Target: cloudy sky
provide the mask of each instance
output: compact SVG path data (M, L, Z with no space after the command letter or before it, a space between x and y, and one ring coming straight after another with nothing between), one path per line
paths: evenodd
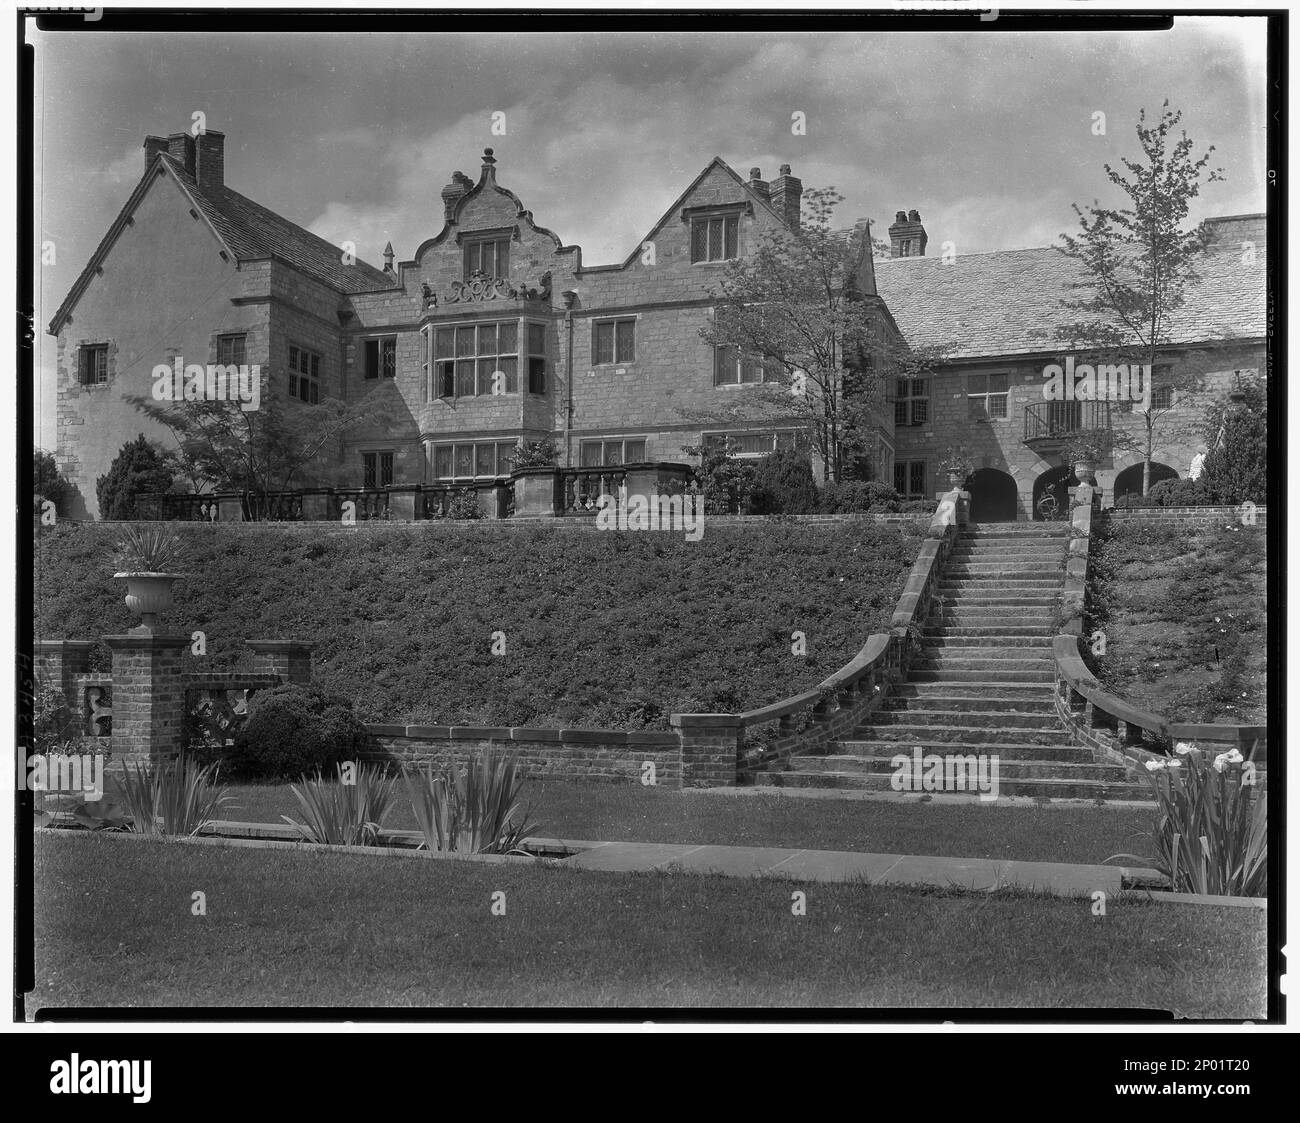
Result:
M719 155L743 176L755 165L769 178L786 162L807 187L833 185L846 197L837 219L869 217L883 229L898 209L919 208L934 249L950 240L959 254L1049 244L1072 225L1071 203L1107 197L1102 164L1134 153L1137 110L1171 100L1198 146L1213 144L1227 180L1204 189L1198 217L1264 210L1265 40L1262 19L1187 18L1166 33L780 34L284 35L31 34L36 46L36 241L54 240L58 263L39 268L37 324L41 332L143 172L143 137L187 130L196 111L226 136L226 179L233 188L335 242L350 241L374 264L390 239L400 261L441 228L440 190L456 168L476 178L484 145L496 150L499 180L565 242L581 244L586 265L621 261L711 156ZM52 339L42 335L38 438L53 448ZM806 136L791 133L794 112L806 115ZM492 135L493 113L505 113L505 135ZM1105 113L1106 135L1093 135L1097 112Z

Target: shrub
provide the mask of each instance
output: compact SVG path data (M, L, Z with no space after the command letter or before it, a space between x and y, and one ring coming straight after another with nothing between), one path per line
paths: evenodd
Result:
M35 512L39 514L42 503L45 499L53 502L57 514L63 516L68 515L68 505L74 491L73 485L60 474L54 456L46 451L37 448L34 452L33 469L34 497Z
M461 488L449 500L447 518L455 520L475 520L485 518L475 490L467 488Z
M132 519L139 516L138 501L142 496L168 491L173 478L162 453L141 434L136 440L125 444L110 466L107 474L98 478L95 486L101 519L108 520Z
M70 709L62 692L41 684L35 692L33 715L33 749L38 754L47 755L70 752L78 736L77 719Z
M362 764L357 766L348 783L343 782L343 769L338 766L334 782L325 782L318 770L313 780L304 779L302 786L290 785L306 822L300 823L286 816L280 816L309 841L333 845L377 845L382 824L394 799L395 777L383 777L378 770Z
M893 487L880 481L847 480L838 483L831 481L824 486L821 496L821 510L828 513L897 512L900 508L901 498Z
M1267 852L1266 799L1246 777L1242 755L1234 749L1217 755L1211 764L1201 750L1184 742L1175 747L1178 755L1168 761L1149 761L1145 767L1156 794L1157 816L1151 838L1157 854L1152 858L1120 853L1106 860L1143 862L1167 876L1175 892L1233 896L1264 896L1267 891Z
M330 768L345 760L354 759L365 735L364 726L356 717L349 702L329 695L317 688L288 684L257 692L249 703L247 723L225 751L226 766L232 775L254 779L294 779Z
M1148 506L1163 507L1198 506L1211 504L1211 499L1200 481L1188 479L1178 479L1161 481L1152 486L1146 498Z
M547 440L537 440L523 443L514 454L513 468L524 468L554 466L557 458L557 450L553 441Z
M704 499L705 513L711 515L738 514L747 508L754 485L755 465L751 462L740 460L733 455L734 441L728 439L726 449L715 446L684 447L683 452L701 458L701 464L694 469L694 481Z
M906 500L901 502L898 509L901 514L935 513L938 508L938 501L933 499L919 499L915 500Z
M1246 409L1228 414L1224 419L1222 440L1207 455L1199 482L1214 502L1234 505L1248 500L1260 504L1267 503L1267 417L1262 410Z
M755 468L751 498L751 509L753 514L777 514L794 515L815 513L819 508L819 497L810 462L806 454L794 449L776 451L762 458Z

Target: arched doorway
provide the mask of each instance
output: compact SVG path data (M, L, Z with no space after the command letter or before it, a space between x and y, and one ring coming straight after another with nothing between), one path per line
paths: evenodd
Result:
M1018 489L1012 476L1000 470L991 468L980 468L968 477L963 486L971 495L970 519L974 522L1016 521L1018 513Z
M1139 462L1123 470L1117 475L1113 487L1114 502L1117 502L1127 495L1136 497L1142 494L1143 463ZM1179 478L1177 471L1165 464L1152 461L1150 475L1151 484L1153 485L1164 480Z
M1047 470L1036 479L1033 490L1033 519L1041 521L1046 517L1041 503L1050 493L1056 500L1056 518L1067 518L1069 513L1069 499L1068 488L1078 486L1079 481L1069 466L1059 466Z

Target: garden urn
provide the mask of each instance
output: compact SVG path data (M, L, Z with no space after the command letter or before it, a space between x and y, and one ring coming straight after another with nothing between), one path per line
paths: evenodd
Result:
M152 632L157 621L157 616L171 607L173 601L172 584L183 575L177 573L132 571L114 573L114 579L126 581L127 587L125 603L141 617L140 631Z

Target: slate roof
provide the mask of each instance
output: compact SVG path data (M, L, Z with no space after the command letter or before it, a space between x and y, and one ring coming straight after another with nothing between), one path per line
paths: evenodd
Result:
M56 335L131 214L154 180L157 163L163 163L237 260L248 261L275 258L344 295L396 287L396 278L357 258L352 266L343 264L341 249L225 186L200 187L184 165L163 152L151 164L58 309L47 330Z
M1080 300L1086 295L1070 287L1086 275L1080 263L1049 247L958 256L948 264L940 256L876 259L877 288L908 342L914 346L947 345L947 358L958 359L1060 350L1056 327L1085 317L1062 306L1062 299ZM1261 242L1252 262L1238 245L1211 248L1197 266L1201 279L1186 290L1184 306L1177 312L1170 326L1171 343L1184 344L1229 337L1259 338L1265 334L1266 308L1265 251Z
M274 257L338 291L347 294L393 288L396 282L392 276L358 259L351 265L344 264L340 248L225 186L200 186L181 163L164 153L159 156L184 185L205 216L239 260L256 260Z

